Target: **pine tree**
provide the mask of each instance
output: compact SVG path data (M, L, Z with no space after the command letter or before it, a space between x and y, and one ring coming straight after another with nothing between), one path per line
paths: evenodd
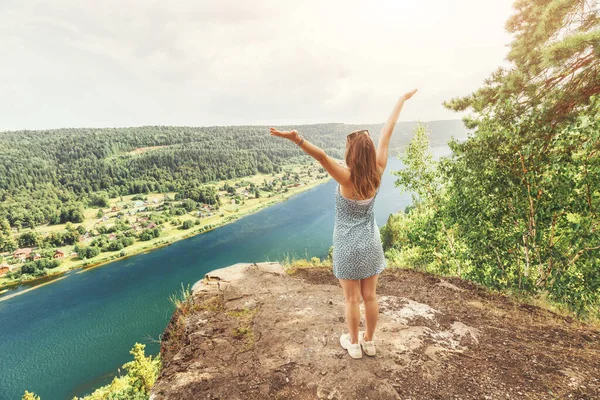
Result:
M469 120L471 126L475 126L482 116L492 116L508 124L518 120L524 115L539 114L541 122L555 126L567 119L571 120L576 111L589 103L591 96L600 93L600 13L598 1L580 0L519 0L515 2L515 14L507 21L506 28L514 37L507 59L512 65L508 68L500 68L486 81L484 86L469 96L448 101L445 105L453 110L462 111L471 108L478 117Z

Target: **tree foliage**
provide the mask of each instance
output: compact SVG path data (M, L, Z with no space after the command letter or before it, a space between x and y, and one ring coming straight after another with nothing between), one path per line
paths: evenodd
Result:
M36 395L32 392L25 391L24 395L22 396L22 400L40 400L40 397Z
M458 245L455 233L446 218L448 197L444 188L443 179L438 163L430 152L430 143L428 137L428 132L424 126L420 125L415 130L415 134L401 158L405 168L394 173L398 178L395 185L413 193L413 208L410 213L412 219L407 219L404 213L390 217L382 232L384 246L388 251L388 257L398 263L413 265L436 272L461 274L461 263L456 255Z
M581 0L517 0L514 5L515 11L506 24L506 29L514 35L507 58L511 67L496 70L482 88L470 95L447 102L446 106L457 111L471 109L477 115L468 119L468 126L476 126L483 118L490 117L509 125L519 121L522 116L536 114L540 123L555 127L566 120L571 120L580 108L589 105L590 98L600 92L600 28L599 5L597 1Z
M515 35L508 57L511 67L496 71L483 87L471 95L448 102L447 106L455 110L472 110L466 123L476 128L465 142L451 142L453 156L436 164L427 153L423 134L418 129L405 157L406 169L398 173L398 184L417 193L418 198L410 213L392 217L382 233L388 256L397 262L410 263L438 272L453 273L499 289L514 289L536 293L545 292L554 300L581 314L596 312L600 299L600 156L600 97L594 95L600 92L599 16L598 2L551 0L521 1L515 3L515 13L506 26Z
M88 259L96 257L101 251L99 247L95 246L82 246L76 245L74 249L80 259Z
M20 270L22 274L27 274L35 276L42 276L46 275L45 269L52 269L58 267L60 263L60 261L52 259L40 259L26 263L22 266Z
M160 357L145 356L145 345L136 343L130 352L133 356L133 360L121 366L127 372L125 375L115 377L111 383L96 390L91 394L82 398L75 397L73 400L148 400L150 391L158 375L160 368Z
M5 219L0 219L0 252L12 252L18 248L17 242L13 239L12 232L10 224L8 220L4 218Z

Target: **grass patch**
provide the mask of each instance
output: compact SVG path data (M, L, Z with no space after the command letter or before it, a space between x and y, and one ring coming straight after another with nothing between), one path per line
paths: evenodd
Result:
M285 272L289 275L293 275L297 273L299 269L320 268L332 268L332 262L331 258L321 259L317 257L312 257L310 260L305 258L292 258L288 257L280 262Z
M247 308L246 308L239 310L235 310L227 312L227 315L240 319L252 319L258 310L258 308L251 309Z
M185 332L186 322L186 317L194 311L198 309L198 305L195 305L193 296L189 285L185 286L181 282L181 289L172 294L169 298L170 302L174 305L175 309L173 316L168 328L170 338L179 341L183 338Z
M182 282L181 284L181 288L169 297L170 302L171 302L179 313L184 316L189 314L194 308L194 302L189 283L186 288Z
M236 339L244 341L244 347L243 352L253 347L255 340L254 332L252 328L252 324L254 317L258 311L259 307L254 308L247 308L236 310L228 311L227 315L237 320L238 326L232 329L232 336Z
M246 336L252 336L253 338L253 332L251 328L247 327L238 327L233 329L233 336L238 339L242 339Z
M214 296L204 301L204 302L198 305L198 310L208 311L213 312L221 312L225 310L225 307L223 301L222 296Z

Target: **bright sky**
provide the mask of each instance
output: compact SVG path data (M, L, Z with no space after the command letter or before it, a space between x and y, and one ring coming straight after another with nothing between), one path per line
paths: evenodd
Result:
M511 38L504 30L504 24L511 13L512 0L305 0L301 1L251 0L113 0L91 1L67 0L1 0L0 13L0 130L35 129L65 127L101 127L154 125L183 125L298 124L324 122L369 123L384 122L399 95L415 87L421 91L405 107L401 120L435 120L461 117L441 107L444 100L474 91L504 60Z

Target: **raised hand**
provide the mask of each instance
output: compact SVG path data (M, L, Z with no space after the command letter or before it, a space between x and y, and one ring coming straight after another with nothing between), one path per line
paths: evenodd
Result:
M275 136L280 137L294 141L298 140L298 133L296 130L286 131L280 131L277 129L272 127L271 126L270 131L271 136Z
M404 100L408 100L413 97L413 96L417 91L417 89L413 89L415 90L406 93L402 96Z
M386 167L388 158L389 144L392 133L396 124L405 101L411 99L417 91L417 88L404 94L399 98L386 123L383 127L378 141L378 145L376 153L377 163L378 167L383 171Z

